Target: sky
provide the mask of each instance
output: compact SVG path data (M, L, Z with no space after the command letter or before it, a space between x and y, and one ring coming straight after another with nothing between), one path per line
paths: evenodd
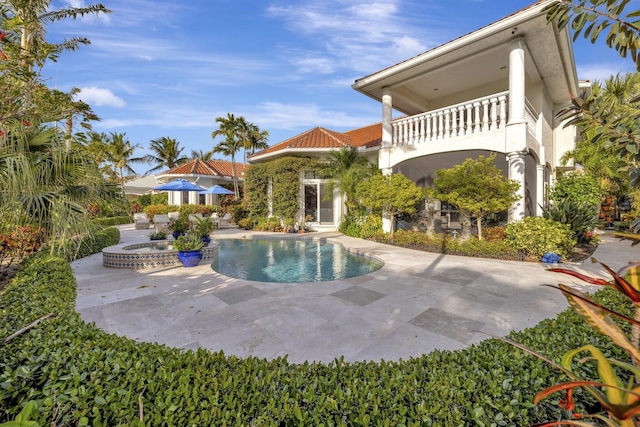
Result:
M211 133L219 127L215 119L230 113L243 118L269 132L269 144L273 145L317 126L341 132L379 122L382 114L381 104L350 88L355 80L414 56L487 25L531 4L534 0L194 0L178 2L166 0L101 0L112 13L47 24L47 40L57 42L73 37L87 37L92 43L76 51L63 53L57 62L49 62L42 71L47 85L64 91L79 88L78 98L90 105L102 121L93 124L94 131L125 133L131 143L141 145L135 156L147 154L150 141L164 136L176 139L189 157L192 150L210 151L221 139L211 139ZM579 78L593 81L633 71L633 62L607 47L602 37L595 45L581 38L573 45ZM78 7L98 3L80 0L52 0L53 8ZM640 0L632 0L626 10L640 9ZM143 173L152 166L132 165L138 173Z

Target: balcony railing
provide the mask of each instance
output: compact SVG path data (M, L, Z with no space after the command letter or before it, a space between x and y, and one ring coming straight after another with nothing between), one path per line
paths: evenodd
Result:
M392 121L392 131L393 145L401 145L418 144L435 140L467 135L473 135L500 129L504 129L507 121L507 106L508 92L503 92L485 97L408 117Z

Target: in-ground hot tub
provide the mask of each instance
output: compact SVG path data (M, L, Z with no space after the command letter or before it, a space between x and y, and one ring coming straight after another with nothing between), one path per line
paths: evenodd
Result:
M169 267L176 265L181 265L178 255L178 251L173 249L172 245L172 241L154 241L134 244L115 245L102 249L103 259L103 266L114 268L143 269ZM203 257L201 261L210 261L217 256L219 250L219 246L217 242L213 241L207 246L202 248Z

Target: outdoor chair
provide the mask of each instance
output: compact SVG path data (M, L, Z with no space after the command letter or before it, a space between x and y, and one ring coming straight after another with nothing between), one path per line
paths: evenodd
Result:
M156 231L161 231L165 232L169 230L170 220L170 219L168 215L160 214L156 214L153 219L153 221Z
M150 220L147 215L146 213L134 213L134 217L135 229L146 229L150 228Z
M166 215L168 216L170 220L175 220L179 219L180 215L180 213L178 212L170 212Z
M228 213L223 216L224 217L219 217L218 219L214 220L218 225L218 229L224 228L228 228L229 226L229 222L231 218L231 215L232 214Z
M205 217L201 214L191 214L190 213L189 218L190 223L195 224L197 223L198 219L202 219Z

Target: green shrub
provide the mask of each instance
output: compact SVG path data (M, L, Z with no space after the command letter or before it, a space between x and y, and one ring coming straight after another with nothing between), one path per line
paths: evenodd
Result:
M509 224L506 228L506 241L516 249L521 251L530 256L538 258L548 252L552 252L564 257L568 255L576 242L570 226L550 219L532 216Z
M131 223L133 222L132 216L128 215L124 215L122 216L113 217L105 218L101 218L93 220L94 223L99 225L106 226L112 226Z
M367 215L364 219L361 230L360 237L364 239L373 237L377 235L383 231L382 224L382 219L381 215Z
M581 202L570 198L566 198L552 203L549 207L543 210L543 216L554 221L569 225L573 233L573 236L577 238L587 232L591 231L597 225L598 219L597 206L585 202Z
M27 402L35 402L37 409L32 415L39 425L138 425L139 410L143 409L145 425L298 425L305 426L328 425L493 425L519 426L561 417L560 410L551 403L533 406L533 395L546 386L562 380L562 376L544 363L499 341L491 339L461 351L437 351L405 361L389 362L346 362L291 364L282 358L270 361L252 357L244 359L203 350L185 352L158 344L142 343L100 331L92 324L83 323L74 309L76 295L72 269L64 260L41 255L35 258L0 295L0 336L4 337L49 313L56 314L24 334L4 344L0 356L0 422L14 419ZM587 343L594 344L611 356L624 358L606 338L596 335L570 310L529 329L511 334L511 338L557 360L567 349ZM598 294L598 299L628 311L628 305L618 295L605 291Z

